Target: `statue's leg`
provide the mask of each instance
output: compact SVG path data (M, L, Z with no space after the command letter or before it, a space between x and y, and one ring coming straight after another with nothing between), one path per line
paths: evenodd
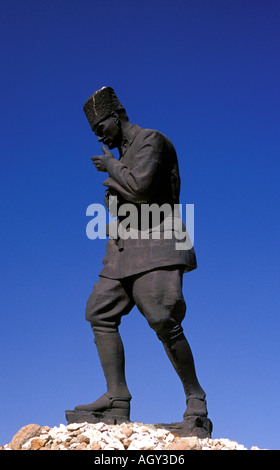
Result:
M182 273L181 269L173 267L149 272L140 277L134 282L133 291L133 297L138 308L145 317L150 325L154 330L161 341L170 360L182 383L186 395L187 407L184 417L191 416L207 416L206 395L199 382L196 373L192 351L181 327L181 323L185 315L186 307L182 292Z
M101 277L99 281L94 287L93 291L88 301L86 311L86 318L91 324L99 357L105 378L107 387L106 393L94 402L87 405L82 405L76 406L75 410L82 411L103 412L107 410L111 410L111 412L118 413L129 418L130 404L131 396L128 389L125 376L125 360L123 344L118 329L122 316L129 313L134 304L121 282Z
M192 352L189 344L183 332L180 335L173 339L171 335L167 331L163 336L159 331L157 335L162 342L165 350L178 375L181 380L186 396L187 408L184 417L191 416L200 416L207 417L206 395L199 382L197 376Z

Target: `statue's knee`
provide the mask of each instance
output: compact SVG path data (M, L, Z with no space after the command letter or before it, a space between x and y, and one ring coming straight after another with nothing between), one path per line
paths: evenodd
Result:
M174 317L175 317L177 321L181 323L185 317L186 312L187 308L186 304L184 299L182 298L183 299L179 299L176 303L174 311Z
M165 306L159 314L154 316L148 320L150 326L156 333L159 339L163 341L167 338L174 338L181 334L183 331L181 324L185 316L186 310L186 304L184 299L179 299L173 303Z
M157 319L153 319L149 321L149 323L150 327L154 330L158 337L173 329L177 324L177 322L173 319L168 316L165 316L158 320Z
M92 300L93 294L91 294L88 299L87 304L86 302L85 317L86 321L90 322L94 321L94 316L95 311L94 306L95 305L93 301Z

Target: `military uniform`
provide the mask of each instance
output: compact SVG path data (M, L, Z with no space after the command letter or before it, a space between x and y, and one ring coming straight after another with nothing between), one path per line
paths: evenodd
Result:
M122 316L128 314L135 304L144 316L162 342L168 356L182 382L187 398L195 400L187 411L203 416L207 416L205 394L197 379L191 350L184 335L181 323L185 315L186 307L182 292L182 283L183 273L196 269L196 256L184 226L185 238L179 242L185 244L183 249L178 249L178 228L181 221L177 208L179 203L180 181L176 152L170 140L160 132L129 124L124 132L119 160L112 158L108 159L107 168L109 176L103 183L107 190L107 195L118 195L118 212L123 214L118 219L118 225L122 224L124 214L122 210L125 204L133 204L140 214L143 204L162 206L167 203L170 210L155 227L151 220L144 228L146 235L157 232L157 239L152 236L143 238L142 228L137 225L130 227L134 235L126 239L119 237L108 240L107 247L99 280L95 285L86 305L86 319L91 323L99 355L107 383L107 393L97 401L89 405L80 405L77 410L99 410L110 406L122 408L122 400L129 402L131 397L127 387L124 371L124 359L123 346L118 330ZM121 112L125 110L118 100L112 88L106 87L93 94L86 102L84 109L93 131L98 123L105 120L114 112ZM141 222L140 215L137 222Z
M129 239L109 239L107 243L106 254L103 262L104 266L100 273L100 280L89 299L86 311L86 317L96 329L100 312L100 299L104 298L106 302L110 299L115 308L107 307L111 313L118 307L120 315L136 302L131 289L131 301L126 304L122 313L121 301L116 304L114 297L115 288L108 290L109 282L104 282L103 278L120 281L124 284L132 284L146 273L152 271L159 271L152 276L159 279L158 291L149 292L148 285L141 295L146 297L144 315L149 316L149 309L155 313L155 306L151 306L153 297L160 299L160 291L169 292L168 305L174 304L172 310L177 311L180 304L180 319L182 307L185 311L184 301L180 292L181 274L196 268L196 259L194 250L186 233L188 245L186 249L176 249L176 245L185 243L186 248L186 240L178 240L178 228L182 223L179 215L174 209L179 202L180 182L177 157L174 147L169 139L158 131L142 128L137 125L133 125L126 136L126 144L123 150L120 160L110 159L107 168L109 176L103 183L110 191L117 195L119 202L118 209L119 213L123 205L129 203L134 204L138 212L137 227L130 227ZM144 238L141 229L141 204L154 204L159 205L168 204L171 210L158 226L154 227L152 222L147 228L146 235L150 238ZM158 302L161 312L165 307L163 302ZM168 267L168 275L162 271ZM175 269L177 274L171 274ZM102 313L105 306L101 306ZM155 236L160 238L151 238Z
M173 209L174 205L179 204L180 181L176 151L169 139L158 131L142 128L137 125L133 125L130 131L127 144L120 160L110 159L107 169L109 177L102 183L116 194L121 202L118 208L119 212L123 203L134 203L139 215L138 226L133 234L135 238L130 237L126 240L119 240L119 244L109 239L107 246L107 253L103 261L104 267L100 274L102 276L117 279L123 278L160 267L179 265L184 266L185 272L196 268L196 257L188 237L188 246L183 246L184 240L178 241L178 227L180 227L180 214L172 212L167 215L168 220L163 220L158 227L152 226L148 227L148 239L144 239L141 230L141 204L156 204L160 206L167 204ZM180 243L185 249L176 249L176 244ZM159 230L159 239L153 238ZM165 238L163 233L166 229Z

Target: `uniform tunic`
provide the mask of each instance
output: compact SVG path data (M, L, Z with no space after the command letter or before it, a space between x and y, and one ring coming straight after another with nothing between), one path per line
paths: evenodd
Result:
M112 194L117 194L119 205L119 212L123 204L133 204L141 215L141 204L156 204L160 206L167 204L173 209L161 222L157 227L148 226L149 239L143 239L140 224L142 218L139 214L139 227L131 227L134 234L138 234L138 238L118 239L109 239L106 248L106 254L103 260L103 267L99 276L115 279L121 279L158 268L178 265L183 266L185 272L191 271L197 267L195 253L190 241L189 237L177 211L172 208L179 204L180 180L177 156L173 145L167 137L158 131L142 128L137 125L132 125L127 134L127 138L120 159L111 158L108 163L107 170L109 176L103 183ZM185 233L185 240L178 240L178 227L182 227ZM152 231L160 238L152 238ZM176 249L179 245L182 249Z

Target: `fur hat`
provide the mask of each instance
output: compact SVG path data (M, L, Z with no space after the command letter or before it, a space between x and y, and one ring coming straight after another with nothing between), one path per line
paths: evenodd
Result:
M87 100L83 108L87 118L93 131L100 122L106 119L110 116L112 112L125 111L125 109L120 102L117 97L112 87L104 87L92 94Z

